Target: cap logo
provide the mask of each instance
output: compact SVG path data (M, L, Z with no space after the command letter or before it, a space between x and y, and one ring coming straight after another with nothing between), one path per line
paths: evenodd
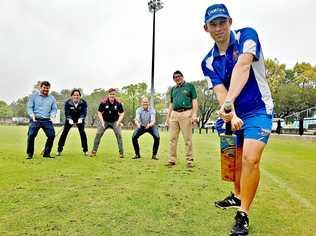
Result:
M217 8L210 10L208 13L209 16L216 13L225 13L225 9L221 8Z

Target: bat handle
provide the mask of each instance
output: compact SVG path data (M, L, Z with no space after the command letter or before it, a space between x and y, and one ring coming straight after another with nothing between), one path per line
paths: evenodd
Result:
M231 122L230 121L226 123L225 132L226 135L232 135L232 131Z
M224 109L225 113L230 113L232 110L232 103L229 101L225 101L224 105ZM227 135L232 135L232 131L231 122L229 121L230 122L226 122L225 133Z

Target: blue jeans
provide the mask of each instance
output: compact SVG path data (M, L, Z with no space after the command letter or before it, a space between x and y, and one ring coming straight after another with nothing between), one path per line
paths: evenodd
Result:
M146 127L141 126L141 127L136 129L133 134L132 139L132 141L134 149L136 155L140 155L140 150L138 140L138 138L142 135L147 132L152 135L152 136L154 139L154 141L152 153L154 155L156 155L158 151L160 139L159 135L158 130L156 127L156 126L146 129L144 128Z
M34 141L37 135L40 128L42 128L44 132L47 137L47 140L45 146L44 152L44 156L49 155L51 151L53 144L55 136L55 131L52 122L48 119L43 119L39 120L36 120L35 122L31 120L29 124L28 134L27 147L27 154L31 156L33 156L34 152Z

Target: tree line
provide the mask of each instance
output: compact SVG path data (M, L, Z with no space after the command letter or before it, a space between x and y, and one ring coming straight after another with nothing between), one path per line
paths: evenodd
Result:
M308 63L297 63L292 69L287 69L285 64L281 64L277 59L266 59L266 73L275 105L275 115L282 118L299 111L312 107L316 105L316 67ZM145 96L150 97L148 91L148 87L146 83L139 83L137 84L130 84L118 89L117 97L124 105L125 114L124 123L125 126L132 126L132 122L134 118L136 109L140 106L141 97ZM204 127L207 122L211 119L215 119L216 115L215 111L219 108L215 95L212 90L207 90L207 80L198 80L192 82L196 88L198 96L199 127ZM27 117L26 106L29 96L25 96L10 104L0 100L0 117ZM97 119L97 110L100 102L106 95L106 90L102 88L98 88L93 90L91 94L84 94L83 98L87 101L89 106L87 118L87 125L94 126ZM170 95L171 85L165 93L156 93L154 98L157 117L157 124L165 122L166 109L170 100ZM61 109L61 120L64 119L63 109L65 101L70 97L71 89L64 89L59 92L53 90L51 93L56 99L58 104L58 108Z

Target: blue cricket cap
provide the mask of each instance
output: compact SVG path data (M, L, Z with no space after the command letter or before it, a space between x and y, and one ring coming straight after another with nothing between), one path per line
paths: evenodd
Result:
M215 4L208 7L205 13L205 23L208 23L212 21L217 18L230 18L230 16L228 10L224 4Z

